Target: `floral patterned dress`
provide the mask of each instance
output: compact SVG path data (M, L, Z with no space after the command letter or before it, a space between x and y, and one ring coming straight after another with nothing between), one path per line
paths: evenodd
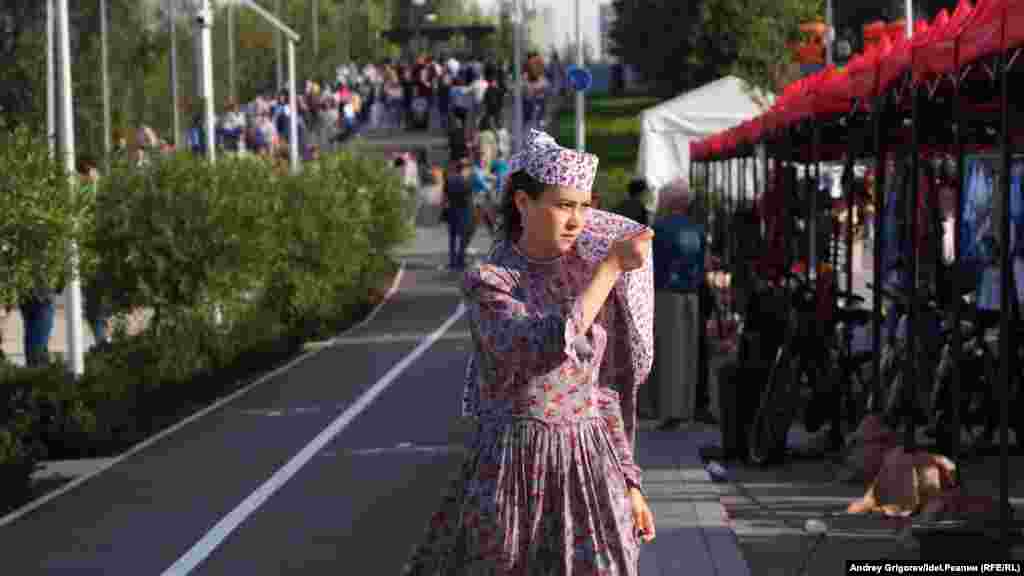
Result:
M602 249L593 250L594 237L582 238L572 252L552 261L531 261L510 244L500 244L485 263L467 273L463 284L475 348L473 411L479 422L469 455L427 528L426 540L416 547L403 575L595 575L634 576L638 571L639 544L627 491L630 485L641 486L641 473L633 458L633 418L624 423L622 406L634 406L636 387L650 371L650 267L626 274L588 331L581 331L582 303L577 297L591 280ZM640 225L604 216L587 220L600 236L616 235ZM592 225L611 222L612 228Z

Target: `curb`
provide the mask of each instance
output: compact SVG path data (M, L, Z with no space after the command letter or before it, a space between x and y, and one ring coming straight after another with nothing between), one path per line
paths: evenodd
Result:
M131 456L145 449L195 421L244 395L261 384L285 372L297 364L333 347L339 339L369 323L398 291L406 268L405 260L401 259L392 284L382 299L362 321L348 328L329 340L326 345L303 353L270 372L259 377L251 383L218 400L195 413L136 444L124 452L112 458L104 459L98 467L89 473L79 476L57 489L25 504L0 518L0 527L4 527L49 502L71 491Z

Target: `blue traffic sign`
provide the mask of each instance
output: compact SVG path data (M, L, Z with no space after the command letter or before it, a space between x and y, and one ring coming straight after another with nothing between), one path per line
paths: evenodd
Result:
M591 86L593 82L593 78L591 73L587 69L574 66L569 66L567 70L567 76L570 87L576 91L587 91Z

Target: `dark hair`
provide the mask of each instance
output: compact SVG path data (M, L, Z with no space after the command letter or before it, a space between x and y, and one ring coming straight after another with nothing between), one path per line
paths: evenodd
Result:
M505 239L510 242L517 242L523 231L522 219L514 199L515 190L522 190L532 199L536 200L541 197L547 188L547 185L534 178L524 171L520 170L511 174L504 186L504 197L501 208L502 226L502 232Z
M91 170L97 168L97 163L91 156L83 155L76 160L76 168L78 173L83 175L87 174Z
M646 192L647 188L646 182L639 178L635 178L630 181L628 189L629 195L630 197L635 198L639 197Z

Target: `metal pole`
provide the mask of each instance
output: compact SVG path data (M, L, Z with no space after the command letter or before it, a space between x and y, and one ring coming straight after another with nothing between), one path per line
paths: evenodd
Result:
M906 331L905 360L903 368L904 400L908 402L915 398L916 383L911 381L911 377L916 375L915 365L916 355L915 336L917 265L916 251L917 201L919 192L918 137L918 92L916 87L912 87L912 122L911 171L909 188L911 199L905 203L909 214L906 221L910 222L908 253L903 272L908 281L906 285L906 294L908 299ZM913 412L915 407L908 404L907 417L904 439L904 451L913 452L916 446L916 431ZM905 0L906 38L911 39L913 34L913 0Z
M583 91L577 90L575 97L575 108L576 116L575 120L576 134L576 149L580 151L585 151L585 97ZM581 0L575 0L576 51L576 66L581 69L584 67L582 25Z
M212 42L213 12L211 8L211 0L201 0L200 8L196 19L200 35L201 73L202 80L201 87L201 98L204 111L204 124L206 151L206 157L212 163L216 158L214 124L214 99L212 52Z
M960 425L961 363L963 355L963 335L960 329L962 314L962 273L961 250L962 242L961 223L964 199L964 162L965 146L964 133L965 125L961 92L960 44L958 40L954 47L953 116L956 127L954 134L954 147L956 151L956 198L954 222L954 263L951 268L954 272L952 280L953 290L952 306L953 310L952 355L951 393L952 401L952 431L950 457L960 462L954 471L958 486L963 484L963 462L959 461L960 447Z
M100 0L101 61L101 68L102 80L101 84L102 100L104 166L105 170L109 168L109 164L112 151L111 130L110 91L109 66L108 31L108 17L107 0Z
M289 92L289 150L290 168L293 173L298 173L299 166L298 112L297 105L295 60L295 42L289 39L287 47L288 70L289 84L288 88Z
M284 61L282 32L279 30L275 29L274 36L274 40L276 60L276 84L274 90L276 93L280 89L284 81L283 59ZM274 14L280 21L282 18L282 0L275 0L275 9Z
M811 144L811 157L805 167L805 177L809 194L808 201L810 216L808 223L809 238L808 251L808 273L813 277L817 277L819 230L819 202L820 160L819 148L821 141L821 132L818 123L812 121ZM812 165L814 169L814 176L812 181L811 172Z
M906 266L904 270L906 277L906 293L908 301L906 330L905 359L902 376L906 419L906 425L904 439L906 452L914 452L916 445L916 426L914 413L918 399L917 388L917 364L919 348L915 340L917 333L917 321L919 317L918 294L918 264L917 243L919 222L918 215L918 199L920 194L919 137L919 99L921 92L917 86L911 86L911 147L910 152L911 158L909 198L905 198L906 220L909 224L906 234Z
M515 151L519 151L523 145L523 121L524 110L522 80L522 0L513 0L513 33L514 39L513 72L514 79L513 88L514 92L513 137L513 146Z
M236 5L233 3L227 5L227 34L228 54L229 94L232 101L237 103L238 96L237 85L236 50Z
M179 84L178 79L178 70L177 29L177 8L178 0L169 0L170 34L171 38L170 71L170 90L172 101L172 121L173 145L176 150L180 148L181 130L180 110L179 106L180 102L178 88Z
M75 172L75 145L74 122L72 102L72 84L70 60L69 23L67 0L56 0L56 14L55 23L58 52L57 60L59 64L57 71L60 83L58 109L60 150L65 170L68 176L69 194L75 194L77 179ZM78 247L72 239L69 246L70 254L65 309L67 348L67 362L70 372L77 377L84 373L84 354L82 306L80 280L78 274Z
M1011 372L1013 360L1010 353L1017 350L1011 346L1011 314L1017 315L1017 308L1012 305L1015 298L1011 250L1014 246L1010 236L1011 186L1011 147L1013 143L1009 134L1009 83L1010 56L1005 49L1007 8L1003 7L1001 51L999 58L1000 82L1000 124L1001 173L999 190L992 192L1000 194L1002 201L999 226L1000 234L1000 314L999 391L1000 499L1000 542L1009 550L1010 508L1008 488L1009 472L1008 463L1009 457L1008 432Z
M885 111L886 97L883 93L875 96L872 112L873 137L875 160L873 244L872 285L872 305L873 309L872 320L872 389L870 395L872 400L870 408L872 412L881 407L881 379L882 373L881 362L882 298L881 288L885 273L882 269L885 203L887 162L884 138L882 132Z
M832 65L834 60L833 45L834 47L834 23L833 0L826 0L826 12L825 16L826 20L825 55L825 63L826 67Z
M914 21L913 10L913 0L905 0L905 10L906 32L906 37L911 38L913 34Z
M318 0L311 0L311 33L313 57L313 69L318 71L319 55L319 7Z
M55 20L53 0L46 0L47 27L46 31L47 51L46 55L47 83L47 137L49 149L51 156L55 155L56 149L56 68L54 48L55 44L55 32L54 28Z

